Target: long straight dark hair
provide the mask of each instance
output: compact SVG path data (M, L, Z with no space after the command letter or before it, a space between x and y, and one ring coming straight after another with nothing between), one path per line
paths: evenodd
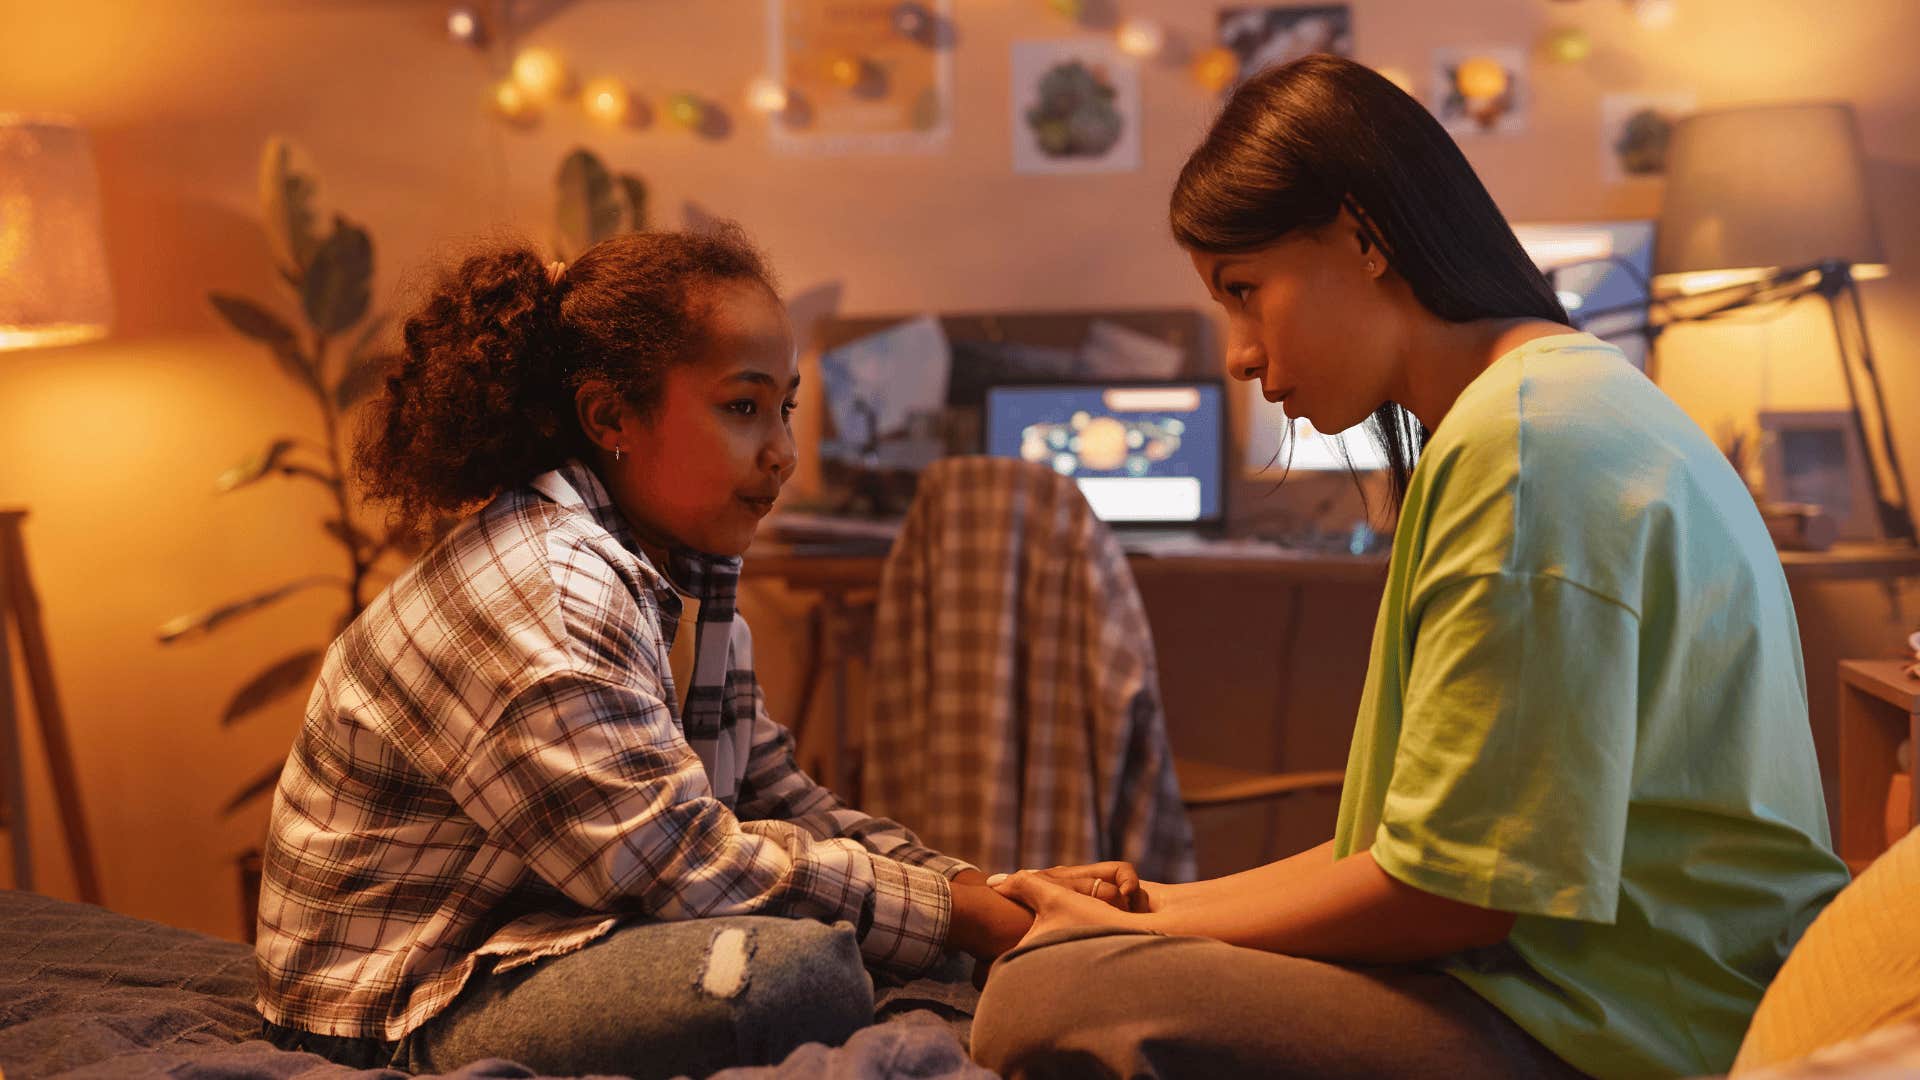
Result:
M1364 241L1377 247L1425 308L1447 321L1526 317L1571 324L1553 289L1528 256L1460 149L1428 110L1377 72L1345 58L1317 54L1258 74L1237 88L1183 168L1171 194L1169 216L1174 237L1186 249L1215 254L1246 252L1264 247L1298 230L1326 226L1346 207L1360 220ZM1374 411L1372 430L1388 461L1393 505L1402 502L1419 451L1429 434L1412 414L1390 401Z

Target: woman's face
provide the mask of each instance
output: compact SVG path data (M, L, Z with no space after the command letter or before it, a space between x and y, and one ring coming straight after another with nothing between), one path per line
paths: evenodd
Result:
M715 555L738 555L748 548L761 519L770 512L797 459L789 420L799 380L792 332L780 301L758 283L728 282L716 286L706 298L704 317L708 320L708 348L702 358L667 370L659 402L647 417L627 417L608 444L622 449L620 460L602 456L602 470L617 504L649 547L680 546Z
M1189 251L1196 271L1230 320L1225 360L1228 378L1259 382L1268 401L1283 404L1287 416L1306 418L1322 431L1335 434L1364 421L1378 406L1393 398L1395 311L1385 287L1386 263L1376 247L1362 253L1356 228L1347 215L1321 230L1303 230L1256 251L1226 254Z

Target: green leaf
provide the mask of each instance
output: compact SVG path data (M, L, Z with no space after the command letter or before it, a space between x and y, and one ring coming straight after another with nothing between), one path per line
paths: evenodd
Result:
M161 644L171 644L190 635L209 633L236 617L270 605L307 588L342 584L340 579L327 576L313 576L292 582L274 589L203 611L180 616L170 620L157 629L157 638Z
M312 386L317 381L313 365L301 349L294 329L278 315L246 298L211 291L208 298L216 310L232 328L242 334L267 346L286 373L305 385Z
M649 203L647 186L643 180L630 174L620 174L618 180L625 194L628 210L627 230L637 232L647 229Z
M274 792L285 766L282 761L273 765L255 777L228 801L221 811L223 817L232 815L250 803Z
M215 490L219 493L226 493L258 481L268 474L295 445L294 439L278 438L262 451L247 458L222 473L215 481Z
M315 253L304 282L302 300L308 320L315 330L327 335L342 333L360 320L369 307L373 261L372 243L367 231L336 215L334 231Z
M617 187L608 171L592 152L583 148L574 150L563 162L557 177L557 227L556 248L560 259L571 261L599 240L618 231L627 213L624 189Z
M303 152L287 140L276 136L268 140L264 147L259 174L259 190L268 243L282 276L298 288L321 242L314 232L314 206L319 189Z
M228 704L221 720L222 726L229 726L282 698L303 688L310 688L323 658L323 651L317 648L308 648L281 659L256 675L238 690Z

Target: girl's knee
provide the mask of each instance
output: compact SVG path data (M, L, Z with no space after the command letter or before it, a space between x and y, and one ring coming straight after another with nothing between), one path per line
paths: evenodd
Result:
M813 1040L835 1045L873 1021L873 985L864 968L853 929L844 923L829 925L806 919L756 919L715 928L700 977L700 991L708 996L729 1000L742 1027L787 1032L794 1044Z

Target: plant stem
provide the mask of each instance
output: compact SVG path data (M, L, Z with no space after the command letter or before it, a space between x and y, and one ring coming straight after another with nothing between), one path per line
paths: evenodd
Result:
M357 616L364 608L363 592L369 564L354 539L352 514L339 441L339 414L332 397L327 390L329 384L326 367L329 339L324 333L316 332L314 341L315 395L322 413L330 472L327 484L333 495L341 527L341 542L347 551L350 569L346 590L349 607L343 624Z

